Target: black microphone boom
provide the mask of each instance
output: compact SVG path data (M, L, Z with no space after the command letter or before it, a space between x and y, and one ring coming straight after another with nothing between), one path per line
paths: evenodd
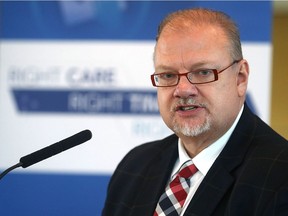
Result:
M85 142L91 139L92 135L91 131L89 130L85 130L78 133L63 140L46 147L30 154L20 158L20 162L4 171L0 176L0 179L4 177L8 172L20 166L24 168L28 167L43 160L55 155L61 152L69 149Z
M25 168L43 160L55 155L63 151L67 150L71 148L87 141L91 139L92 135L91 131L87 130L84 130L74 135L56 143L46 147L42 149L30 154L20 158L20 162L22 163L21 167Z

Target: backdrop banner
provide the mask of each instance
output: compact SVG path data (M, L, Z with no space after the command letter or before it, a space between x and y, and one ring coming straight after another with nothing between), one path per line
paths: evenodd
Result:
M159 115L156 90L150 82L150 76L153 72L153 55L157 25L170 12L180 9L195 7L206 7L226 12L238 23L241 35L244 57L250 64L250 76L247 101L253 110L265 121L269 124L270 110L271 74L271 59L272 48L271 43L272 3L268 1L212 1L45 1L0 1L0 156L0 172L17 163L21 157L61 140L85 129L91 130L94 136L88 142L25 169L19 168L3 178L0 183L0 203L1 215L10 216L61 216L65 215L78 216L100 215L106 194L106 189L111 175L119 162L130 149L145 142L162 138L172 133L165 125Z

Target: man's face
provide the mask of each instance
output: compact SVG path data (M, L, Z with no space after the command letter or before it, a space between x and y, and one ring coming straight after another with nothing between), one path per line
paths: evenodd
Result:
M213 139L217 139L227 131L235 119L242 105L247 85L248 72L243 75L240 71L242 62L233 65L226 70L219 74L219 79L215 82L203 84L191 84L185 76L181 76L180 80L177 86L169 87L158 87L158 99L159 109L163 119L167 126L175 132L179 137L197 137L204 135ZM206 25L206 26L195 27L188 30L175 31L168 28L164 28L155 48L155 73L170 72L180 73L185 73L202 69L214 69L221 70L229 65L234 61L229 52L228 42L226 37L220 28Z

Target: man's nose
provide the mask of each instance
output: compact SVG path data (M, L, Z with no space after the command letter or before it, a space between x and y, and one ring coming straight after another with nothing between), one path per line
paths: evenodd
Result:
M196 86L196 85L191 83L186 76L180 76L179 81L175 89L174 94L175 97L187 98L193 96L197 95L198 94L198 90Z

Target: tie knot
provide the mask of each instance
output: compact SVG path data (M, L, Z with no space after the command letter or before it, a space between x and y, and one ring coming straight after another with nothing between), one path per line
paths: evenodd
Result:
M197 167L193 164L192 160L188 160L190 161L185 162L180 169L180 170L177 175L177 176L187 179L191 177L193 175L198 171Z

